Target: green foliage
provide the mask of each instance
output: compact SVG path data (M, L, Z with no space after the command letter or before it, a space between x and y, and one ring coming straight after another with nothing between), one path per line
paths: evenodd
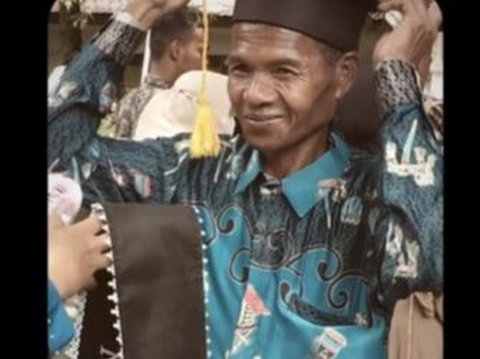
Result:
M92 16L90 13L82 12L80 12L72 17L72 22L74 27L84 28L91 20Z
M64 6L66 10L70 12L73 8L76 5L81 6L81 4L86 0L59 0L62 5Z
M73 27L82 28L86 26L91 20L92 14L85 10L83 6L85 0L59 0L61 4L65 7L66 11L72 15L70 17ZM80 11L76 11L77 8Z

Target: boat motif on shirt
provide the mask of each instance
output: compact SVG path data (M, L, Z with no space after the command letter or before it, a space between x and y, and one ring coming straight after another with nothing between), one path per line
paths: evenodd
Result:
M239 318L235 330L234 338L231 350L227 353L226 357L228 358L239 353L250 345L258 325L258 320L260 316L265 316L270 315L270 312L252 285L248 284L245 293L242 303Z

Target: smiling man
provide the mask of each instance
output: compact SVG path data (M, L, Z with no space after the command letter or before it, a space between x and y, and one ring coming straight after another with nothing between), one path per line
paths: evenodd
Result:
M334 52L338 50L329 49L315 40L296 31L285 29L280 29L276 26L258 23L239 23L233 27L232 50L227 60L229 75L229 91L235 113L240 125L243 136L251 146L262 152L267 172L278 178L282 178L303 167L328 150L328 139L330 124L335 114L336 101L343 96L353 80L356 68L355 55L350 54L341 60L343 64L338 64L326 55L327 51ZM341 79L336 70L336 65L344 67Z
M398 9L404 13L403 23L380 39L374 52L379 109L383 119L381 134L383 151L375 155L350 147L340 135L331 130L338 102L350 88L358 70L357 41L366 15L377 4L367 0L237 0L234 10L231 49L227 62L229 75L228 90L241 135L223 138L219 158L189 159L187 134L135 143L96 137L95 130L99 116L97 109L106 102L102 94L118 80L127 56L132 53L154 18L187 1L131 0L126 9L67 69L49 111L49 162L55 171L67 171L79 181L89 202L101 201L182 204L193 207L202 240L191 237L201 251L203 298L189 298L205 311L205 353L214 358L266 358L270 359L313 358L386 358L385 338L388 312L394 300L416 290L441 291L443 282L442 244L443 198L443 153L426 118L416 77L416 65L435 37L442 14L434 1L427 7L422 0L398 0L381 2L380 10ZM132 237L128 240L144 247L134 260L141 265L154 246ZM123 225L107 212L107 219L117 236ZM142 228L156 225L153 220L142 223ZM168 267L168 259L158 264L158 268Z

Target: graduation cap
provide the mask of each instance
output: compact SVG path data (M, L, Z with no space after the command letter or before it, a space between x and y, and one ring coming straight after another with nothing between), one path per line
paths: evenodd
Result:
M368 12L374 10L376 4L376 0L236 0L233 16L233 22L251 22L268 24L288 29L302 33L330 46L344 52L358 49L359 36Z

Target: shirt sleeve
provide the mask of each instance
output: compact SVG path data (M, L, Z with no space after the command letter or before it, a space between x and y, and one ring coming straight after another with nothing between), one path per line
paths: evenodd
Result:
M175 169L178 165L182 147L177 142L183 142L183 138L164 140L149 140L142 143L106 138L97 135L99 120L108 112L115 99L116 92L125 64L143 37L144 32L122 21L112 20L82 51L69 65L62 76L57 91L49 98L48 125L48 160L49 172L61 172L80 183L86 204L99 201L126 202L161 202L167 199L172 192L169 180L164 177L165 172Z
M49 166L56 159L66 160L83 147L96 133L101 118L110 111L113 104L116 99L117 90L122 76L125 64L143 37L143 32L123 22L113 20L76 56L65 70L61 78L57 90L48 99L48 158Z
M376 72L376 85L381 114L384 121L381 130L382 152L377 188L382 208L371 213L370 223L374 223L374 234L380 246L381 258L380 262L379 283L382 294L389 301L404 297L413 291L441 291L443 283L443 152L441 142L435 135L433 127L425 112L416 71L409 63L399 60L389 60L382 63Z
M75 332L73 324L66 312L64 305L54 284L49 279L48 284L48 335L49 351L50 355L57 354L58 351L65 347L74 336Z
M132 138L134 134L139 118L147 104L154 94L154 87L142 86L132 90L125 95L120 102L114 119L115 125L115 137L128 138Z

